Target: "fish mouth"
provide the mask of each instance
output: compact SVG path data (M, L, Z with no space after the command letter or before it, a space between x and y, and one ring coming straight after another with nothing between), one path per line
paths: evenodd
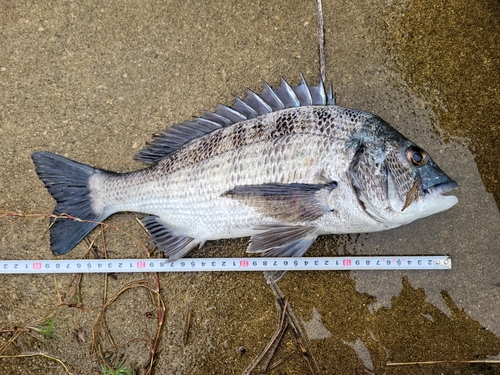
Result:
M435 185L427 189L427 193L429 193L433 198L437 198L441 197L445 194L459 187L457 182L453 180L451 180L451 181Z

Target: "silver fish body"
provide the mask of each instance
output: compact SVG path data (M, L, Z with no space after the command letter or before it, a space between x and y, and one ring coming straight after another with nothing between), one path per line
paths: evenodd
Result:
M252 92L231 107L219 106L214 113L205 112L201 118L166 129L135 157L153 166L142 170L121 174L95 169L47 152L36 152L33 157L38 174L58 203L54 212L84 219L84 223L67 218L56 219L51 229L51 246L54 254L63 254L70 250L100 221L117 212L130 211L150 214L142 220L156 246L173 261L208 240L251 236L248 252L262 252L271 256L301 256L320 234L371 232L393 228L450 208L457 202L456 197L443 195L458 186L432 160L428 154L381 119L372 114L335 105L334 96L325 90L322 82L317 86L309 86L304 82L291 88L283 79L281 86L274 90L266 84L259 95Z

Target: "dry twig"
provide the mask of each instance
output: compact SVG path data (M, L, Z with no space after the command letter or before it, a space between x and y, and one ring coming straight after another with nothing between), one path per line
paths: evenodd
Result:
M264 272L264 275L274 294L278 313L278 320L277 329L263 350L245 370L242 375L249 375L257 366L267 354L267 358L263 363L261 368L263 372L276 367L286 359L281 359L271 365L271 362L287 329L290 327L294 336L296 344L307 363L311 374L315 375L319 375L319 368L317 363L308 346L298 322L290 306L283 293L274 280L271 273Z
M449 360L429 361L407 362L399 362L401 363L391 362L387 363L386 366L394 366L423 365L446 364L457 363L480 364L500 364L500 359L485 359L483 360Z
M320 65L320 72L323 82L326 82L326 62L325 53L324 30L324 24L323 15L322 4L321 0L316 0L317 15L318 25L318 37Z

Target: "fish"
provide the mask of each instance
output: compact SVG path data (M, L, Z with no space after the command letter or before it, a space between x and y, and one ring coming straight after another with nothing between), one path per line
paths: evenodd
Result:
M181 258L207 241L229 238L251 237L247 252L275 256L301 257L319 235L374 232L394 228L449 209L459 200L449 193L459 185L443 172L426 152L379 117L370 113L337 105L331 85L327 90L321 76L317 85L309 85L301 73L301 82L293 87L282 77L278 88L273 88L263 80L263 90L258 94L248 88L246 97L236 98L232 106L218 105L214 112L205 111L199 118L174 125L159 133L136 154L135 158L148 166L129 173L117 173L89 166L46 151L35 152L32 157L38 175L56 202L50 229L50 246L55 255L67 254L97 225L113 214L125 211L147 214L141 221L158 250L171 261Z

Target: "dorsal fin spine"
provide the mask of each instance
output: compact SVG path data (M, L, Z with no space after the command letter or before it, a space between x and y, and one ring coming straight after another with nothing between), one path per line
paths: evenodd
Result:
M300 106L300 101L295 93L293 89L282 76L280 79L280 85L277 89L273 89L276 93L281 99L283 103L285 108L289 108L296 107Z
M205 110L202 115L201 118L207 119L214 122L218 123L223 126L223 127L228 126L233 124L233 122L225 117L220 115L215 112L210 112Z
M310 91L303 75L300 71L301 82L300 84L294 87L293 88L293 89L297 96L299 100L301 106L305 106L312 105L312 99Z
M327 105L336 105L336 93L333 92L333 87L332 82L330 82L328 91L327 96Z
M215 111L215 113L226 118L234 123L247 120L248 119L245 115L238 111L224 105L220 104L218 104L217 108Z
M248 93L246 97L242 99L245 103L252 107L259 115L264 115L272 112L272 110L271 106L267 103L257 94L248 88L247 90Z
M280 99L274 90L268 85L266 81L262 80L263 88L263 89L259 95L265 102L269 104L273 111L277 111L283 109L285 109L285 107Z
M235 101L235 102L232 107L234 109L245 115L248 119L258 117L258 113L250 106L239 98L235 96L234 95Z
M336 98L331 85L327 91L320 75L318 86L309 86L300 71L301 83L295 86L291 86L281 76L279 88L273 89L263 80L263 90L258 94L247 88L247 95L243 98L235 97L235 103L230 107L219 104L214 112L204 111L200 117L194 120L176 124L163 131L136 154L135 159L148 164L154 164L192 140L210 133L217 129L283 109L303 106L320 105L336 105Z

